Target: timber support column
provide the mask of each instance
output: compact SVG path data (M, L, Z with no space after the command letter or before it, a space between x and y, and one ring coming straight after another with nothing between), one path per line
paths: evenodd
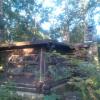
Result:
M39 64L40 70L40 75L39 80L40 82L44 82L45 78L46 65L45 64L45 53L43 48L41 48L40 51L40 60Z

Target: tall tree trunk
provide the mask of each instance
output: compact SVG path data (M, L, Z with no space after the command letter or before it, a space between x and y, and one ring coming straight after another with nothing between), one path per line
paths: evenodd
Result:
M69 32L68 25L64 25L63 32L63 42L65 43L69 43L70 41Z
M87 36L87 29L86 16L87 6L87 2L89 1L85 0L81 0L81 4L82 8L81 7L82 11L83 22L83 26L84 32L83 30L84 36L84 42L86 42L88 37Z
M4 41L3 40L3 0L0 0L0 42Z
M65 43L69 43L70 41L69 28L69 21L66 17L65 22L65 24L63 28L63 42ZM68 8L69 4L69 0L67 0L65 3L65 15L69 14L69 6Z

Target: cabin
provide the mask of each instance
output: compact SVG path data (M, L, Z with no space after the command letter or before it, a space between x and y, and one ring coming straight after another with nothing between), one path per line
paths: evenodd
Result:
M69 60L70 60L71 56L76 59L85 60L83 61L88 61L93 57L90 55L96 55L95 53L96 49L94 48L97 47L93 44L83 44L83 43L71 45L51 40L34 40L36 41L28 42L15 42L12 44L2 44L0 47L0 70L0 85L4 85L10 82L14 84L14 88L18 91L25 92L37 93L42 94L50 94L51 90L62 84L66 83L75 73L73 73L71 74L69 69L73 66L75 67L75 65L72 65ZM59 57L59 53L61 55L67 55L70 57L67 59L62 58L64 57Z
M68 70L67 69L67 65L68 65L64 58L60 58L54 53L51 52L56 52L62 54L60 55L70 54L74 51L74 47L73 49L72 46L66 44L51 40L35 40L37 41L29 42L16 42L12 44L2 44L0 47L0 61L4 63L2 64L1 68L3 65L3 69L1 75L0 84L3 85L1 84L5 85L9 81L15 84L14 87L18 91L30 92L35 93L39 93L48 94L52 88L67 81L70 77L68 74L66 74ZM62 66L62 63L66 62L66 66ZM65 69L65 74L64 72Z

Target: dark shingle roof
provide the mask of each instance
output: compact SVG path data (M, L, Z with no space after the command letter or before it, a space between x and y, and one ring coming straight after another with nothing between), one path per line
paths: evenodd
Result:
M33 47L38 48L45 48L47 50L57 50L59 52L63 52L68 53L73 51L73 48L69 45L59 42L51 40L35 40L37 41L27 42L14 42L13 44L5 45L0 46L0 51L10 50L17 49L30 48L35 48Z

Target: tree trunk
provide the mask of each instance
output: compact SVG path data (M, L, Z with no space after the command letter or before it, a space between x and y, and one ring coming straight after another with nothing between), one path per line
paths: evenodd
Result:
M4 25L3 20L3 0L0 0L0 42L4 41L3 40L3 23Z
M65 22L66 22L63 29L63 42L65 43L69 43L70 42L69 29L69 21L66 17ZM68 8L69 4L69 0L67 0L65 3L65 14L66 16L69 12L69 6ZM66 21L66 19L67 19L67 20Z
M67 25L65 25L63 31L63 42L65 43L69 43L70 38L69 37L69 31L67 27Z

